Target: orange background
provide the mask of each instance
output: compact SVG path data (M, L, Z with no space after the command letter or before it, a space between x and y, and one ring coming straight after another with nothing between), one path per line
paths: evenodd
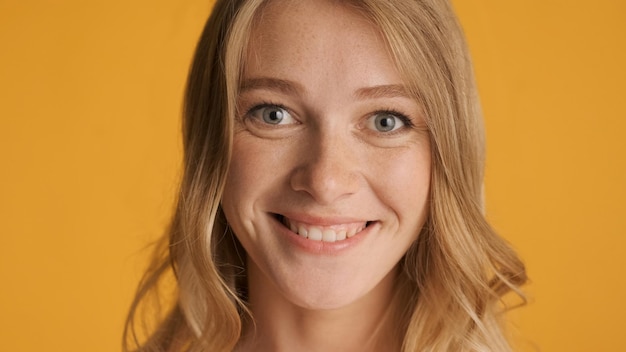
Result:
M160 1L0 0L0 282L0 351L118 351L123 321L147 254L140 249L162 232L171 211L180 164L179 120L183 85L193 47L211 7L208 0ZM502 1L490 0L456 1L455 5L467 33L474 58L488 129L487 201L489 218L498 230L511 241L525 259L532 282L527 288L531 305L512 313L512 320L524 337L520 351L532 351L535 345L544 351L626 351L622 320L626 312L626 272L626 106L624 98L626 75L626 1L599 0L592 3L550 0Z

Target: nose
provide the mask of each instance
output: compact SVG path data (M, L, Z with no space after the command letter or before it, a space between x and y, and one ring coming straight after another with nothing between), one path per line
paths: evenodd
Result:
M298 167L294 169L290 179L290 183L293 190L308 194L317 203L321 205L328 205L357 192L359 185L359 175L358 171L359 163L354 152L354 145L350 145L348 138L339 133L327 134L318 133L311 136L309 142L301 144Z

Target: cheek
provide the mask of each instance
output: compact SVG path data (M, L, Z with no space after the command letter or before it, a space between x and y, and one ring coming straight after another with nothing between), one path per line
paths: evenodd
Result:
M233 145L233 152L230 164L224 192L222 199L222 203L225 208L235 209L231 214L241 213L244 206L249 203L247 198L252 195L250 192L255 190L255 184L258 179L256 170L259 168L258 161L250 157L250 153L246 153L246 148L240 143L236 141ZM231 219L228 221L232 223Z
M241 199L246 193L246 189L251 188L251 184L254 180L249 171L249 169L255 166L248 160L245 154L241 153L234 148L233 151L233 156L230 163L229 170L224 191L222 198L222 202L225 207L232 207L236 204L241 204Z
M235 137L233 145L233 152L230 163L224 190L221 201L221 205L229 225L233 230L237 237L246 248L250 248L252 238L254 233L255 203L256 194L259 192L259 184L260 176L258 172L261 166L258 158L252 157L248 150L253 147L248 145L239 138Z
M233 142L233 152L230 164L229 171L222 200L224 204L241 209L245 207L253 206L257 201L261 200L260 195L265 193L274 188L281 178L280 172L285 168L284 154L281 156L280 149L273 145L265 143L261 143L254 137L247 135L236 135Z
M401 223L421 224L426 216L430 191L431 164L430 149L422 146L418 148L410 148L379 159L380 163L376 167L371 169L377 195L398 217Z

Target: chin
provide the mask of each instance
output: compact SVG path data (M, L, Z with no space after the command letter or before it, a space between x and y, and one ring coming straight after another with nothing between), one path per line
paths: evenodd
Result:
M363 307L362 303L369 301L390 301L393 294L393 289L397 271L393 269L381 278L374 275L366 275L361 280L353 275L340 275L332 277L327 277L323 280L317 280L313 277L303 278L305 283L298 285L291 284L282 285L279 290L284 298L292 304L303 309L312 310L337 310L347 308L353 305Z

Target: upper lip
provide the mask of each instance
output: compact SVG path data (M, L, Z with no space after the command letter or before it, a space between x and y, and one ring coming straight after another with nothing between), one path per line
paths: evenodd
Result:
M361 223L368 223L372 221L365 218L354 217L350 216L339 216L335 215L329 216L323 216L312 214L296 213L292 213L288 212L286 213L273 213L277 216L281 217L285 217L291 220L315 226L329 226L346 224Z

